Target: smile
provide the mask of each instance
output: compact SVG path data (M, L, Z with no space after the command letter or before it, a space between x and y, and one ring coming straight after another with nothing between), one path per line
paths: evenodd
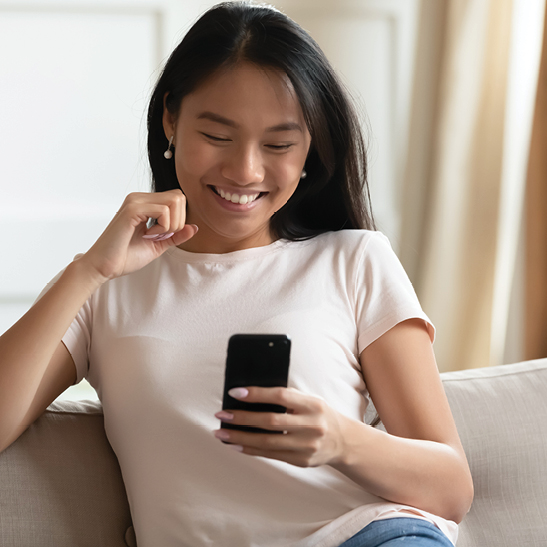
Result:
M219 188L212 186L212 188L215 192L219 196L226 200L236 204L247 204L251 203L259 197L262 193L260 192L252 194L241 194L226 192Z

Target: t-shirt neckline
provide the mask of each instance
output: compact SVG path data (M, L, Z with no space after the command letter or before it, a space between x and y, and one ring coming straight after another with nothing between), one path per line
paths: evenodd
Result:
M219 254L209 253L197 253L183 250L177 247L172 247L167 250L165 254L171 256L179 261L190 263L223 263L248 260L263 257L274 252L290 243L290 241L285 239L279 239L267 245L258 247L254 247L226 253Z

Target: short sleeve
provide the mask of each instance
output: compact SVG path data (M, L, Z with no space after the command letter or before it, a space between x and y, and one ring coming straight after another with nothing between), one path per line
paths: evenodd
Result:
M86 377L89 367L89 362L88 357L91 338L92 310L91 303L91 297L84 304L62 338L62 341L73 358L76 368L77 375L76 384ZM59 279L65 271L66 267L50 281L38 296L33 305L42 298ZM82 255L76 255L75 259L79 258Z
M355 283L356 304L358 335L358 348L359 354L369 345L400 322L410 319L417 318L424 319L431 341L434 342L435 332L434 326L422 309L413 287L402 265L393 250L387 237L379 232L373 232L367 242L356 272Z

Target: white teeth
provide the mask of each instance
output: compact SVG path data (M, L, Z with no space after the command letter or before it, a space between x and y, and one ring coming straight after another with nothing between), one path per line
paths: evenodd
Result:
M259 195L259 193L251 195L245 195L247 194L239 195L234 193L232 194L221 189L217 189L217 191L220 196L228 201L230 201L233 203L246 204L250 203L256 199Z

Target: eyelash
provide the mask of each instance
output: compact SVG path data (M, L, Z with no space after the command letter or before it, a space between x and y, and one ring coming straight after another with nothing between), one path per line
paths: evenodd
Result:
M274 150L282 151L283 150L287 150L293 146L292 142L291 144L281 145L265 145ZM208 134L202 133L206 138L215 142L230 142L230 139L225 139L213 136Z

